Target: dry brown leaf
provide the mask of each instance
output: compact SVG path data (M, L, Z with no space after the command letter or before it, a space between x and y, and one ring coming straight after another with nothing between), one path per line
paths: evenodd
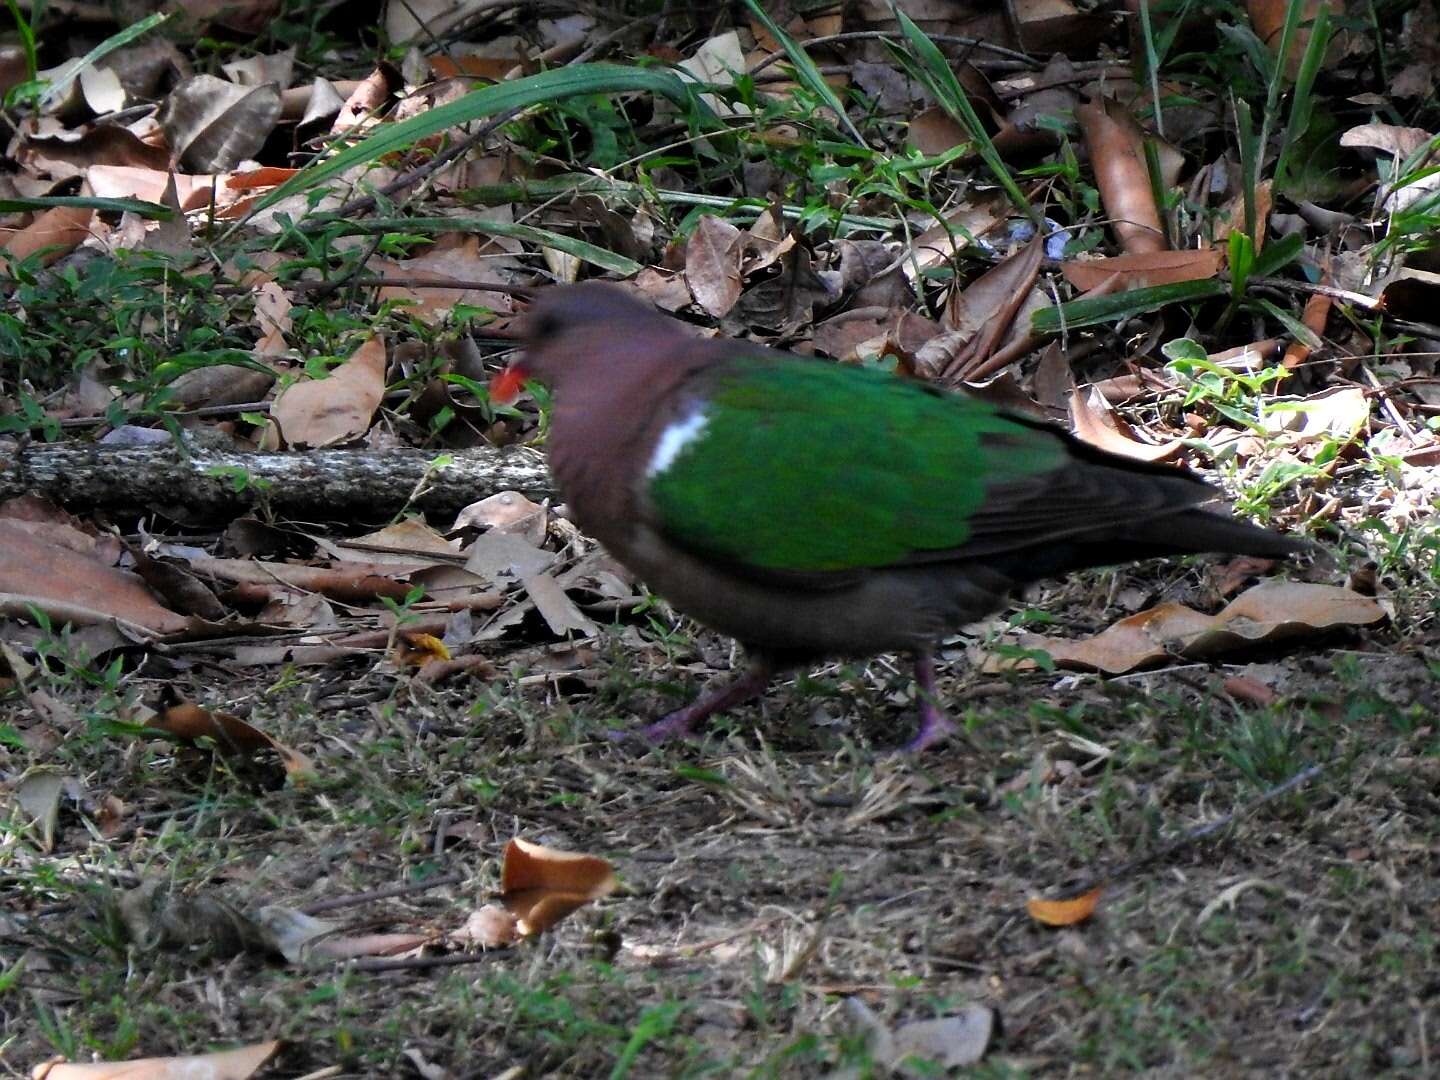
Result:
M928 156L936 156L970 140L968 133L939 106L931 106L910 117L906 138L907 143Z
M331 135L349 133L372 118L388 101L392 92L392 82L398 80L393 68L382 65L357 84L345 100L335 116L331 126Z
M377 336L366 340L350 358L332 370L326 379L295 383L285 389L272 405L271 414L289 446L325 447L358 439L368 430L371 418L383 399L385 386L386 346L384 339Z
M90 127L79 133L59 132L52 135L29 137L17 153L17 161L38 173L58 179L79 175L89 166L100 164L130 166L154 170L167 170L170 157L165 149L147 144L126 128L106 124Z
M252 351L255 356L262 358L281 356L287 353L289 348L286 338L292 327L292 321L289 313L292 306L289 296L277 282L267 281L259 284L255 291L255 315L260 337Z
M136 1059L129 1061L74 1064L58 1059L35 1066L31 1073L32 1080L247 1080L278 1053L284 1044L279 1039L234 1049L193 1056Z
M504 947L513 944L523 936L518 928L516 916L504 907L493 904L488 904L471 913L463 927L450 936L458 943L478 945L482 948Z
M227 28L242 36L258 34L273 20L280 7L280 0L172 0L173 6L179 9L198 28L213 25Z
M487 308L506 315L515 310L508 292L486 291L486 284L507 285L510 281L509 272L519 267L519 262L512 256L474 233L452 233L440 239L423 254L403 261L374 258L370 259L370 269L377 274L402 276L414 280L437 283L432 287L425 285L389 286L379 289L381 300L407 300L414 304L408 310L426 322L435 323L442 319L458 304Z
M401 574L429 566L429 560L418 558L411 563L387 564L372 562L356 562L333 567L323 567L274 562L255 562L243 559L219 559L196 556L189 559L191 570L237 584L270 587L286 587L311 591L347 603L365 603L382 597L403 600L410 587L398 578Z
M722 318L732 309L740 297L742 286L741 266L744 236L737 228L716 215L704 215L687 242L685 260L685 279L697 303L714 318Z
M465 528L487 528L520 535L537 546L543 542L547 530L548 510L546 506L532 502L518 491L504 491L475 502L460 511L449 531L453 533Z
M912 279L918 274L947 262L975 239L982 237L1006 219L1008 206L1002 196L977 196L974 203L966 203L946 216L944 224L937 224L915 238L912 244L912 257L907 257L903 264L906 275Z
M160 121L176 159L191 173L226 172L258 153L278 121L281 111L280 88L272 83L251 87L243 87L208 74L199 74L187 79L171 91L160 114Z
M1073 389L1069 398L1069 411L1072 432L1083 441L1118 455L1149 462L1159 462L1175 457L1184 449L1182 440L1171 440L1161 444L1152 444L1139 441L1125 422L1115 413L1102 393L1094 386Z
M572 631L586 637L598 634L598 628L577 606L569 597L565 590L550 574L543 572L524 579L524 586L528 595L556 637L565 637Z
M946 311L946 318L950 325L966 336L966 342L935 376L952 385L966 380L990 357L1011 328L1018 311L1030 296L1044 256L1044 240L1037 236L1033 241L1004 259L967 286L962 292L952 292ZM930 374L919 367L917 355L917 370L923 375Z
M192 620L161 605L137 576L100 561L93 553L82 553L66 545L54 525L0 519L0 610L24 618L32 604L60 624L67 621L83 626L113 619L143 638L181 633L192 627Z
M209 209L214 194L218 217L234 216L242 207L247 195L259 188L276 186L296 170L265 168L227 176L213 174L197 175L173 174L179 204L186 213ZM86 184L94 196L110 198L134 198L161 204L172 175L168 171L118 165L93 165L85 169Z
M1027 912L1034 920L1048 926L1071 926L1090 918L1096 909L1103 890L1099 886L1079 896L1062 900L1053 900L1036 897L1029 898L1026 904Z
M1226 678L1223 683L1223 690L1238 700L1259 706L1267 706L1278 700L1278 695L1271 687L1256 679L1240 675L1234 675Z
M1066 279L1079 290L1087 291L1101 285L1112 273L1121 276L1116 291L1121 292L1146 287L1211 278L1220 270L1221 254L1219 249L1192 249L1155 251L1084 261L1067 261L1060 267Z
M42 213L29 224L13 232L0 230L0 234L4 239L0 247L11 261L19 261L45 249L50 249L41 259L42 265L49 265L79 246L90 235L90 227L94 214L94 210L72 207L56 207Z
M1255 34L1273 51L1278 50L1290 0L1248 0L1247 7ZM1286 75L1292 80L1296 77L1307 47L1311 32L1311 25L1322 6L1328 7L1332 17L1343 15L1343 0L1304 0L1300 25L1289 44L1285 64ZM1330 52L1334 54L1336 44L1332 41Z
M1159 251L1168 248L1158 210L1155 204L1143 145L1147 137L1130 113L1109 98L1080 105L1076 111L1089 152L1106 214L1124 252L1130 254Z
M1024 647L1043 649L1061 666L1119 674L1175 657L1202 660L1236 651L1258 643L1272 643L1310 636L1335 627L1371 625L1387 617L1384 608L1375 600L1345 588L1272 579L1247 590L1216 615L1206 615L1178 603L1166 603L1120 620L1096 636L1080 640L1028 637L1021 639Z
M531 936L542 932L585 904L610 894L617 884L611 865L599 857L549 848L517 838L508 841L504 854L502 876L502 899L507 909L515 916L520 935Z

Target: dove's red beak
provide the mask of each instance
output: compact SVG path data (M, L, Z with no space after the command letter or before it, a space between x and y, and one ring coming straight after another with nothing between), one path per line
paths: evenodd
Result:
M516 362L492 377L488 388L491 401L497 405L510 405L518 398L525 382L530 376L523 364Z

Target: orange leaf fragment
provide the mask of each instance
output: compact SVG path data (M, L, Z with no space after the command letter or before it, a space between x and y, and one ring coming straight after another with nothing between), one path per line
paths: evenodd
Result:
M542 932L585 904L610 894L617 885L613 870L608 862L595 856L549 848L514 837L508 843L504 853L502 875L502 901L515 917L521 935L529 936Z
M1036 921L1049 926L1068 926L1077 924L1089 918L1095 912L1103 888L1097 887L1079 896L1061 900L1051 900L1038 897L1033 897L1027 900L1026 906L1028 914Z

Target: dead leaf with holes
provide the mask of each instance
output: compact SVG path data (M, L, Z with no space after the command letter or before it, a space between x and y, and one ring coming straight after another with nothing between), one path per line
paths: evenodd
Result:
M377 336L367 339L350 358L332 370L327 378L296 383L286 388L272 404L271 414L289 446L326 447L358 439L368 430L372 416L383 399L385 385L386 347L384 339Z

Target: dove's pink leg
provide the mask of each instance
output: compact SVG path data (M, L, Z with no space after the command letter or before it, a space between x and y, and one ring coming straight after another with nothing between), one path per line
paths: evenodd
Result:
M929 649L916 651L914 669L920 705L920 721L918 733L903 747L905 752L912 753L922 751L946 738L956 730L956 726L937 702L933 651Z

